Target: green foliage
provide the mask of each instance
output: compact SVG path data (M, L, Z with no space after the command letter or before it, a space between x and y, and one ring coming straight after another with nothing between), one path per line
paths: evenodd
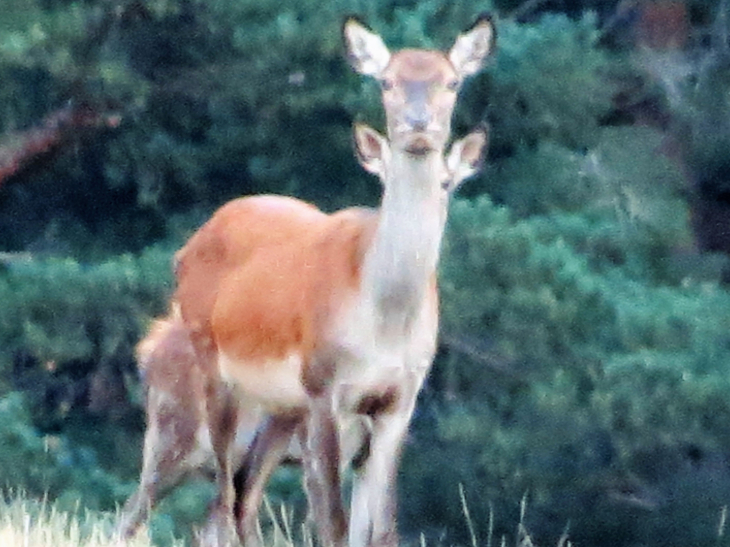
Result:
M90 10L81 3L64 3L57 5L36 0L9 0L0 17L0 73L1 77L0 94L4 107L3 114L0 118L0 128L6 131L27 127L38 122L53 106L57 108L70 99L81 101L107 101L128 100L135 95L138 102L144 98L144 83L128 70L120 59L94 44L106 24L99 9Z
M724 6L720 3L712 16L715 20L709 33L707 47L696 47L690 52L673 51L663 52L644 51L632 57L634 65L651 83L646 91L647 95L660 93L675 118L674 132L689 154L688 162L699 178L709 177L726 168L726 151L730 142L730 130L726 124L717 122L730 116L730 100L725 92L730 84L730 53L726 43L730 26Z
M165 310L165 300L170 290L170 252L162 249L151 249L139 256L124 255L106 262L93 265L83 265L69 259L17 261L6 264L0 272L0 299L4 304L0 309L0 368L3 372L4 387L20 387L35 393L39 411L49 426L63 419L87 397L81 397L79 379L84 381L84 391L90 390L90 379L111 369L114 378L135 377L132 350L149 318Z
M611 100L615 90L603 76L612 65L611 55L596 46L599 36L596 17L586 13L578 22L558 14L543 16L533 24L527 25L502 20L499 25L498 49L490 81L482 78L472 87L466 89L466 104L469 112L480 112L486 105L483 98L475 95L489 96L488 117L494 128L492 146L500 149L542 143L555 143L573 149L595 145L601 120L612 108ZM472 119L467 121L467 125L475 123Z
M610 530L621 529L634 540L652 538L664 520L640 519L645 503L665 515L678 511L672 497L703 486L729 439L726 364L730 358L730 294L712 281L683 276L681 284L658 283L656 263L669 259L669 243L682 244L688 227L677 231L676 224L630 221L633 238L623 236L624 214L586 208L582 215L552 211L550 220L538 215L520 219L507 208L483 199L454 203L442 267L443 327L448 345L454 348L439 365L460 403L435 407L433 420L439 442L414 459L419 478L440 496L405 509L410 515L444 506L440 518L454 523L455 484L462 483L477 496L472 512L487 514L494 499L503 513L516 506L525 492L530 492L532 523L529 527L537 537L559 537L567 519L574 524L575 535L593 544ZM714 518L727 497L713 489L711 497L691 509L698 523ZM611 262L600 256L608 244L588 245L593 234L618 234L611 245L623 250L624 260ZM686 534L701 544L712 544L716 536L686 521ZM430 471L418 460L451 462ZM664 468L647 467L652 458L668 460ZM652 257L646 246L657 240L663 243ZM473 346L466 356L457 343L461 338ZM724 472L715 469L716 481L730 481ZM488 352L470 340L489 340Z
M514 221L506 209L493 206L486 197L473 202L457 202L453 208L451 233L456 234L448 242L445 251L442 281L444 328L458 332L489 332L496 328L505 335L499 337L505 345L501 350L508 356L520 355L527 359L541 361L547 356L557 364L565 358L565 352L580 352L580 340L594 342L599 335L595 329L611 317L598 289L598 277L590 272L586 258L577 253L561 235L541 233L540 222ZM559 324L571 328L571 336L560 341ZM480 294L479 303L473 301L473 294Z
M35 496L48 495L66 509L73 509L81 502L85 507L110 510L124 502L134 488L141 451L141 442L136 408L140 403L132 351L149 319L165 310L171 279L171 251L161 248L150 248L139 256L125 255L101 263L84 265L70 259L20 260L5 264L0 271L0 336L3 390L16 389L0 400L0 412L5 430L0 433L0 459L4 472L0 480L3 485L22 489ZM164 529L157 536L169 538Z
M109 510L122 501L131 493L133 485L104 470L97 458L98 454L88 448L71 445L64 436L40 435L35 427L25 398L19 393L13 393L0 398L0 460L2 467L0 482L4 488L13 488L37 497L49 496L57 501L59 508L70 510L76 509L82 500L85 507Z
M0 90L6 110L0 118L1 129L27 128L67 102L90 105L93 111L119 115L120 126L91 132L94 144L82 143L83 154L62 153L51 159L42 176L23 183L25 191L11 187L5 203L0 203L0 244L7 250L23 249L51 237L53 244L85 259L91 253L119 253L176 235L169 218L186 214L189 227L223 201L242 194L268 192L297 194L329 209L355 203L374 203L380 187L357 167L351 151L351 121L358 116L382 126L377 84L352 73L342 53L340 26L345 15L359 12L395 47L414 45L446 48L488 3L477 6L428 2L398 6L347 1L323 4L316 2L254 2L223 0L212 2L123 2L116 7L104 2L46 4L28 0L0 28L0 70L5 71ZM48 199L54 199L53 215L45 214ZM120 226L133 223L140 229L121 231ZM92 192L96 198L93 203L85 202Z
M687 47L680 49L655 50L647 49L631 53L629 57L636 80L643 83L634 93L634 102L659 105L666 115L663 122L667 127L673 155L685 165L691 185L687 190L692 196L699 244L703 249L728 251L730 247L724 226L728 213L729 172L727 152L730 141L730 126L724 122L730 115L730 100L726 91L730 85L730 51L728 44L730 21L727 16L728 8L724 1L686 2L693 17L705 20L702 32L694 34Z
M660 153L664 138L658 131L644 127L611 127L598 130L595 145L581 153L545 140L535 148L523 147L513 156L487 172L485 185L494 198L510 206L510 211L521 217L533 216L534 229L554 236L557 232L585 254L592 265L622 266L634 274L668 280L684 274L671 254L693 247L693 236L684 181L678 168Z
M3 366L9 366L8 357L12 352L29 347L37 349L33 356L40 361L59 361L109 359L129 349L129 345L120 350L129 334L134 339L139 333L129 327L140 327L143 320L162 309L171 282L170 252L152 248L140 256L123 255L113 260L93 265L84 265L69 259L23 260L7 263L0 275L0 298L4 303L0 323L3 336ZM94 336L97 330L106 331L102 336ZM136 326L128 321L137 321Z

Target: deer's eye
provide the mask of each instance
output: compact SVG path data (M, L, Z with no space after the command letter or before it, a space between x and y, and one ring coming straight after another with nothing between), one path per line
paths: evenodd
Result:
M460 83L459 80L455 79L454 80L450 80L446 85L447 89L451 91L456 91L458 88Z
M394 86L394 84L392 80L386 79L381 79L379 83L380 83L381 88L383 91L387 91L391 90Z

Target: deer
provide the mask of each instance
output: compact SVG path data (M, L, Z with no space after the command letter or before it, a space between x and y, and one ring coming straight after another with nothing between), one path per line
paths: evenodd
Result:
M235 200L222 207L176 256L178 287L173 303L184 312L154 324L149 336L138 347L138 357L148 385L148 422L140 487L124 508L121 529L129 536L165 487L173 487L182 477L216 457L219 492L218 514L225 520L232 503L230 476L249 447L263 408L268 408L266 394L255 389L252 397L244 389L234 398L230 379L217 383L213 379L224 374L215 366L220 357L212 326L213 311L223 287L245 267L252 253L263 253L293 240L309 226L323 222L323 213L291 198L264 196ZM391 55L380 38L352 17L342 27L350 62L358 72L377 78L381 83L390 143L369 129L356 129L359 157L365 169L385 179L384 159L391 149L405 150L405 156L433 158L426 164L439 166L432 175L442 178L445 186L450 175L453 187L473 172L474 158L459 165L444 168L443 151L450 134L450 121L458 89L465 77L475 73L493 48L494 32L490 17L482 15L468 32L458 38L448 54L429 50L404 49ZM303 433L308 404L300 404L269 414L235 479L239 535L249 543L265 481L287 451L297 453L303 449L292 445L291 436L297 429L305 445L309 436ZM186 401L168 404L167 413L153 407L169 400L170 389L154 389L170 382L168 373L153 374L153 368L182 371L183 381L192 383L195 389L184 389ZM360 441L343 442L342 461L358 460L373 448L360 423ZM378 415L382 397L368 395L360 404L360 416ZM467 144L453 145L449 162L456 162ZM336 537L341 536L343 518L339 509L333 522ZM359 527L359 545L366 542L368 518ZM241 405L241 392L251 401L264 401L264 405ZM297 368L295 359L289 361L291 380ZM210 434L206 436L199 427L207 420ZM351 211L341 217L373 215ZM319 467L315 458L309 458L309 468ZM310 479L313 491L321 479ZM466 146L473 157L477 145ZM197 444L187 442L194 434ZM340 426L340 437L348 430ZM169 442L170 448L155 446Z
M386 114L387 140L363 126L355 130L356 149L361 165L368 171L379 176L384 184L386 197L393 172L384 166L393 164L392 158L430 158L436 162L396 163L415 168L411 174L406 168L398 175L437 179L444 174L443 152L451 133L451 121L458 91L466 78L478 72L494 49L496 33L491 15L481 14L467 31L458 37L448 53L425 49L404 49L391 54L381 37L370 30L356 17L346 18L342 29L348 61L358 73L376 78L381 85L381 98ZM358 452L353 452L352 428L343 428L341 415L338 426L333 428L331 419L321 436L331 441L320 446L319 457L329 457L328 473L316 479L307 479L310 513L319 525L322 545L340 545L346 526L338 495L339 475L343 466L356 453L356 472L363 468L373 449L371 425L359 425L362 446ZM239 537L246 543L256 544L249 531L255 529L257 510L266 480L286 447L286 434L294 429L299 419L296 412L294 418L271 419L259 433L243 465L234 478ZM369 505L380 506L380 501L366 501L378 474L362 472L368 479L356 480L352 498L351 514L362 516L349 529L349 545L358 546L380 541L396 542L392 477L386 476L390 483L379 491L390 493L388 510L374 511ZM477 170L474 150L484 148L473 144L482 137L486 142L486 127L453 145L447 163L451 176L450 182L443 182L444 187L454 189ZM309 478L319 475L311 469L320 466L310 441L318 438L311 423L310 430L299 429L304 455L309 455ZM383 405L383 398L369 395L362 400L355 414L372 418ZM424 375L406 398L414 404ZM398 449L393 452L384 451L383 461L396 462ZM406 405L402 411L406 428L414 408ZM389 262L397 262L396 246L389 251ZM402 427L393 444L398 447L406 430ZM424 361L430 365L434 351L433 347ZM339 451L334 448L333 437L340 441ZM379 264L388 272L388 259ZM318 382L326 384L333 379L326 377ZM470 150L472 163L463 160L469 156ZM302 384L306 385L306 375L302 375ZM310 386L308 391L320 392ZM320 505L318 499L328 499Z
M143 444L143 462L139 485L122 508L116 530L118 537L129 538L133 536L158 501L187 478L197 476L214 477L216 472L214 455L210 439L205 406L205 390L209 380L196 365L197 358L189 333L180 316L179 310L173 309L167 316L153 321L145 338L138 343L135 350L136 359L145 390L146 427ZM239 413L233 452L234 461L241 461L254 438L261 416L254 408ZM291 463L297 462L297 449L294 445L291 452Z
M480 128L453 144L447 158L441 153L413 154L393 146L374 130L361 124L355 127L356 152L364 169L383 177L384 193L380 211L354 207L328 215L297 199L280 196L245 197L223 206L178 253L178 287L174 296L195 345L199 364L221 379L208 398L209 407L220 414L210 433L220 466L233 470L230 453L240 401L254 401L266 416L246 457L243 478L238 478L242 499L238 505L239 535L249 544L257 509L268 475L276 468L295 435L300 437L306 487L311 513L323 545L343 545L348 532L350 545L396 544L394 492L398 455L422 384L436 350L437 320L436 269L449 196L460 182L477 171L486 142L486 131ZM355 471L350 527L340 500L342 455L348 453L343 439L357 438L350 446L368 446ZM235 266L225 267L229 254L224 244L235 233L236 245L228 250L236 255ZM219 491L232 497L230 478L217 477ZM219 516L227 520L232 510L223 499ZM275 235L280 229L287 237Z

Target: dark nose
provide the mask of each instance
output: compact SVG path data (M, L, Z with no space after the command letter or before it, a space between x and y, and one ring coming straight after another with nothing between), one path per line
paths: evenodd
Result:
M408 125L415 131L419 131L420 132L425 131L428 125L429 118L428 113L425 109L415 109L411 108L406 112L405 116L405 120Z

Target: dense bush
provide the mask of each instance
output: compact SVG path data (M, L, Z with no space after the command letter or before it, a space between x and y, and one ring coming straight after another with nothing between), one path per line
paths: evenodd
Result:
M105 467L130 479L139 456L128 448L139 446L138 431L142 422L138 407L130 407L130 403L141 401L132 350L152 315L163 312L170 287L170 251L152 248L138 257L124 256L103 263L83 265L69 259L25 260L19 259L0 265L0 360L2 391L19 390L25 393L34 424L45 434L55 435L60 433L87 446L96 459L114 463ZM137 440L129 443L130 432Z
M458 520L457 485L462 483L472 499L472 514L488 515L491 506L497 505L503 514L514 513L523 495L530 495L529 528L539 537L558 538L569 520L574 536L595 545L619 529L630 541L653 541L666 523L660 518L642 519L648 509L680 519L693 541L715 541L714 530L706 521L717 517L727 498L720 487L710 490L701 505L693 506L685 521L679 514L675 496L704 486L709 479L725 484L730 478L724 465L729 405L720 394L728 389L725 365L730 357L730 296L712 280L684 276L681 284L657 283L646 277L652 268L628 268L600 260L605 245L586 246L590 234L610 233L623 239L621 218L554 213L549 224L541 215L522 220L485 198L474 201L457 201L452 212L450 232L442 270L443 326L447 343L457 349L437 365L449 384L443 393L458 394L458 402L442 399L421 422L414 474L406 489L425 490L422 498L411 496L403 509L415 520L420 511L438 514L430 522ZM626 262L643 262L647 255L644 246L623 245ZM653 227L631 224L637 240ZM471 347L466 359L460 341Z
M105 469L98 460L100 454L91 448L72 445L65 436L43 435L37 432L23 394L15 392L0 398L0 461L3 465L0 480L3 490L14 489L38 497L46 495L58 500L64 510L73 510L80 503L87 507L108 510L131 493L133 485Z

